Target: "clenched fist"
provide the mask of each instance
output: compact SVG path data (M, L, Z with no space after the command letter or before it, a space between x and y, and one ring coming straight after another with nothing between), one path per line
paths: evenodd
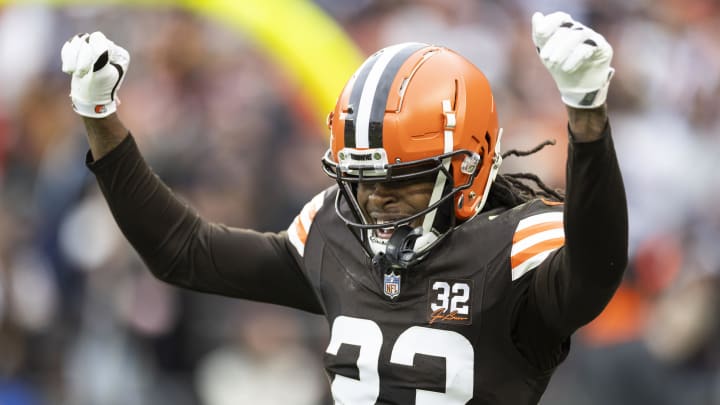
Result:
M582 24L573 20L571 16L562 12L557 12L547 15L536 12L532 17L532 36L542 62L550 72L557 85L564 103L570 107L579 108L594 108L603 105L606 99L609 83L614 73L614 69L610 65L613 54L612 48L603 36Z
M63 72L72 76L70 97L72 101L73 109L82 116L93 118L104 118L117 110L117 94L129 66L130 57L127 51L106 38L102 32L95 32L91 34L78 34L64 44L61 52Z

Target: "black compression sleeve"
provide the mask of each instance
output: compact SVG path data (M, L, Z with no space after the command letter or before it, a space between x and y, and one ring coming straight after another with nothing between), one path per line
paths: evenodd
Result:
M552 367L560 358L559 347L573 332L599 315L611 298L620 283L627 263L628 247L628 225L626 195L608 126L602 139L587 143L576 143L571 141L568 149L566 201L564 211L565 245L540 265L533 273L524 303L519 311L516 329L516 340L520 349L529 357L537 357L532 361L544 368Z
M314 293L290 251L285 233L267 234L232 228L204 221L196 212L174 195L171 191L152 171L142 157L132 136L128 136L120 145L95 163L88 152L87 164L94 174L120 229L156 277L172 284L200 291L279 304L317 313L321 310Z

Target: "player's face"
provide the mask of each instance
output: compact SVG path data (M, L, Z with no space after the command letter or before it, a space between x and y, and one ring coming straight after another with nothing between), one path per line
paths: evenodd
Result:
M363 182L358 185L357 194L358 202L365 216L373 224L389 223L415 214L428 207L429 202L434 185L434 175L427 177L411 180L387 182ZM375 236L384 239L389 239L393 232L393 228L382 228L375 231ZM419 217L409 224L413 227L421 226L423 217Z

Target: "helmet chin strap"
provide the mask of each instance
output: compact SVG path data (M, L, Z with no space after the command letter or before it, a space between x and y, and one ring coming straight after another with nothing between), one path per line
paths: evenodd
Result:
M416 240L413 248L415 252L421 252L424 248L433 243L437 239L437 235L432 230L438 208L436 208L425 215L422 225L422 235ZM447 178L444 172L440 171L437 176L431 197L427 206L429 206L437 202L442 197L442 193L444 189ZM449 168L450 162L450 158L446 158L443 165L447 171ZM450 131L445 131L447 136L447 132L452 132Z
M447 99L442 101L443 113L445 118L444 139L444 153L452 152L454 145L454 131L456 124L456 116L451 104L450 100ZM414 251L419 252L436 240L437 236L432 230L437 212L437 208L425 215L422 226L422 234L415 243ZM447 180L445 173L449 171L451 158L445 158L443 164L445 171L439 171L435 183L428 205L429 206L434 204L442 198L442 194Z

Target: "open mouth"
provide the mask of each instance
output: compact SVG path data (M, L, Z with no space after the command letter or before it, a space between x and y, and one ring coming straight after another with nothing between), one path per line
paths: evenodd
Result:
M374 235L378 238L384 240L389 240L395 230L394 226L385 227L374 229ZM390 224L398 220L399 219L382 220L376 219L375 223L380 225L388 223Z

